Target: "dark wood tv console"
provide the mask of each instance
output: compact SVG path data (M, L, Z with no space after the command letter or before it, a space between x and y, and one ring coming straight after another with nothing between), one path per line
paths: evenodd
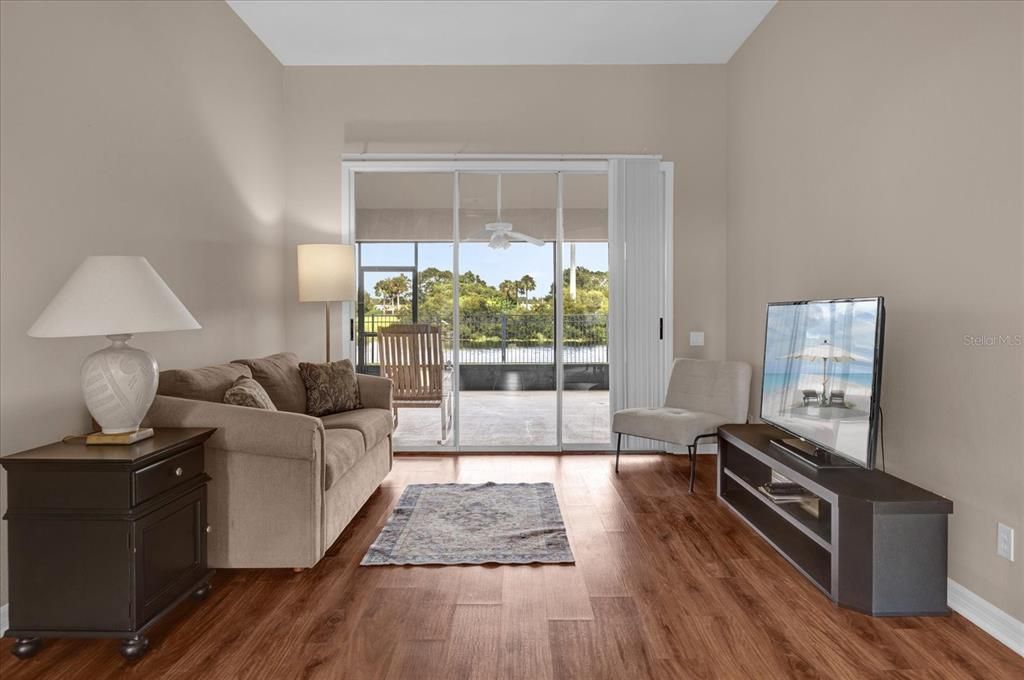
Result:
M947 517L953 510L952 501L880 471L857 468L817 469L770 445L769 440L788 436L769 425L726 425L719 429L717 495L798 570L838 605L877 616L947 615ZM757 488L771 479L773 471L802 486L815 497L801 503L777 503Z

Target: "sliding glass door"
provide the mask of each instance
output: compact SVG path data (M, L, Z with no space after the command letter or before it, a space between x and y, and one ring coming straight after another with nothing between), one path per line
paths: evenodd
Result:
M563 226L562 259L562 388L562 443L574 447L603 447L609 444L610 430L608 318L609 314L608 181L604 174L563 174L562 178Z
M397 450L523 451L571 449L588 450L607 449L611 444L610 421L616 379L623 385L626 357L613 338L632 336L613 326L616 271L624 272L622 246L610 247L609 161L462 161L355 162L344 166L345 238L358 244L360 300L352 311L352 355L361 372L390 375L396 382L397 425L394 442Z
M452 449L455 445L454 420L455 383L452 341L454 312L453 279L454 263L452 202L454 176L450 173L360 173L355 183L354 207L358 266L358 300L356 314L355 353L358 372L376 375L389 374L395 382L395 402L398 406L394 445L400 450Z
M554 291L557 175L553 173L533 174L459 173L459 181L459 413L459 443L464 448L510 447L516 450L558 446L558 404L555 365L556 296Z

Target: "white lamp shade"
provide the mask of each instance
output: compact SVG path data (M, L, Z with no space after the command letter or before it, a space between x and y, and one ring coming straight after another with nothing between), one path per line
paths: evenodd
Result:
M52 300L29 330L28 335L34 337L69 337L115 335L165 331L200 329L199 324L143 256L90 256L83 261Z
M333 244L304 244L298 246L298 276L299 302L308 302L350 301L357 299L355 275L355 249L353 245Z

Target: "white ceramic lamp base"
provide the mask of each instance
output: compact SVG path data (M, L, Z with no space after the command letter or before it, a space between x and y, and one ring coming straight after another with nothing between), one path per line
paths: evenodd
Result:
M104 434L116 434L132 432L138 429L155 397L158 383L158 365L153 356L143 350L128 345L131 335L108 335L112 345L88 356L83 363L81 372L82 386L85 401L90 414L101 427Z

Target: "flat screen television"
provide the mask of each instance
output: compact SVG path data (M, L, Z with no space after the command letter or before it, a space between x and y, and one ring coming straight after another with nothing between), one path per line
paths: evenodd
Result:
M884 330L884 300L880 297L771 303L767 307L760 418L794 437L771 441L774 445L818 467L862 466L871 469L874 465Z

